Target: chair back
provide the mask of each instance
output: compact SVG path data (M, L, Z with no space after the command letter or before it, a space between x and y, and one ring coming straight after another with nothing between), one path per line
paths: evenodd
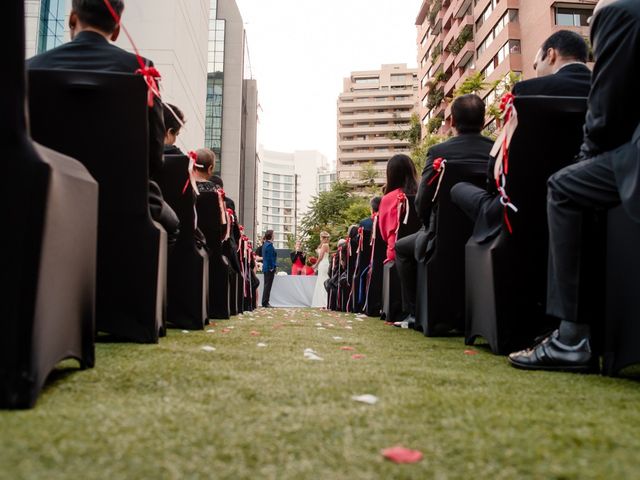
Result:
M166 259L161 258L161 232L151 220L148 205L148 121L147 90L144 80L139 76L121 73L65 70L30 70L29 75L29 114L32 137L41 144L79 160L99 183L99 208L96 315L97 329L136 341L155 342L163 328L162 276Z

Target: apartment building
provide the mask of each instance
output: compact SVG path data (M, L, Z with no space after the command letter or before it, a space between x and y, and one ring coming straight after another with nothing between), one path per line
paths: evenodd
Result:
M419 74L419 86L420 116L423 129L436 129L441 122L446 131L450 126L451 114L450 101L456 90L469 75L481 72L488 84L503 79L511 72L521 73L524 79L534 77L533 63L536 52L547 37L559 29L571 29L588 38L589 31L587 19L592 13L598 0L423 0L416 19ZM482 91L481 95L489 106L495 99L495 91Z
M389 138L392 132L409 129L412 112L417 112L418 100L418 71L414 68L408 68L406 64L385 64L378 70L352 72L349 78L345 78L343 91L339 96L337 104L338 129L337 134L337 180L347 182L357 190L373 184L380 186L384 184L386 164L390 157L399 153L408 153L409 145L408 141ZM370 175L375 170L375 176Z

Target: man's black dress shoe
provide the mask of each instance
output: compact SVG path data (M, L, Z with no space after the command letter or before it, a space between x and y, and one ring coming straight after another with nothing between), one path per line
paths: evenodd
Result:
M557 330L533 347L529 349L517 352L511 353L508 358L512 366L522 369L534 370L565 371L584 373L590 373L596 371L597 367L596 363L597 359L593 357L588 338L585 338L576 345L572 346L561 343L558 338L558 330Z
M269 304L263 304L262 307L265 308L274 308Z

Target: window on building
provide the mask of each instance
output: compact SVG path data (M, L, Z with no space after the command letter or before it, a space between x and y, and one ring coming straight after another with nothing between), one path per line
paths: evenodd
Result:
M588 18L592 15L593 11L591 9L569 8L556 8L556 24L560 26L567 26L584 27L588 26Z
M477 30L486 22L493 12L500 0L491 0L489 4L481 14L476 22L476 30Z
M404 74L391 74L391 82L394 83L405 82L406 80L406 75Z
M65 0L41 0L37 52L41 53L58 46L64 43L64 30L66 10Z
M354 83L359 84L367 84L378 83L379 79L378 77L361 77L359 78L355 78L353 79Z

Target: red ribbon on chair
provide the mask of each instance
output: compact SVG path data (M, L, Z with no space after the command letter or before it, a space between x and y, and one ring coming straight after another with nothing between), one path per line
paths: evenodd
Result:
M397 196L397 202L398 200L397 209L397 216L396 237L397 237L401 224L407 224L409 215L409 201L407 196L403 192L399 192ZM403 214L404 212L404 219L401 221Z
M195 180L193 176L193 169L194 165L197 161L197 154L193 151L189 151L188 154L189 160L188 173L188 177L182 190L182 194L185 194L190 183L191 183L193 190L199 195L197 188L194 184L195 184Z
M359 253L362 251L363 247L364 233L364 229L363 227L359 227L358 230L358 242L357 253Z
M146 64L141 56L137 47L128 31L122 22L120 17L115 10L109 0L104 0L104 3L117 25L119 25L131 44L140 67L135 73L142 75L148 88L147 102L149 107L153 107L153 102L154 96L160 99L161 98L157 82L161 77L160 73L155 67L151 67Z
M225 193L223 189L221 188L217 188L216 191L218 197L218 201L220 210L221 218L221 224L226 226L227 222L228 224L227 219L225 201Z
M512 113L514 108L514 102L515 96L510 92L506 92L503 96L501 100L499 108L503 113L503 117L504 121L503 125L507 124L511 118ZM503 161L503 165L504 173L508 174L509 159L508 156L508 142L509 140L505 134L502 145Z
M508 214L508 210L510 209L517 213L518 209L511 201L506 191L506 180L508 172L509 162L509 148L510 138L506 129L504 135L501 146L502 158L502 166L500 174L496 181L497 189L500 196L500 201L504 208L504 221L508 231L512 235L513 229ZM514 103L515 97L511 92L507 92L503 96L500 103L500 109L503 113L502 117L504 118L503 128L507 129L515 111Z

